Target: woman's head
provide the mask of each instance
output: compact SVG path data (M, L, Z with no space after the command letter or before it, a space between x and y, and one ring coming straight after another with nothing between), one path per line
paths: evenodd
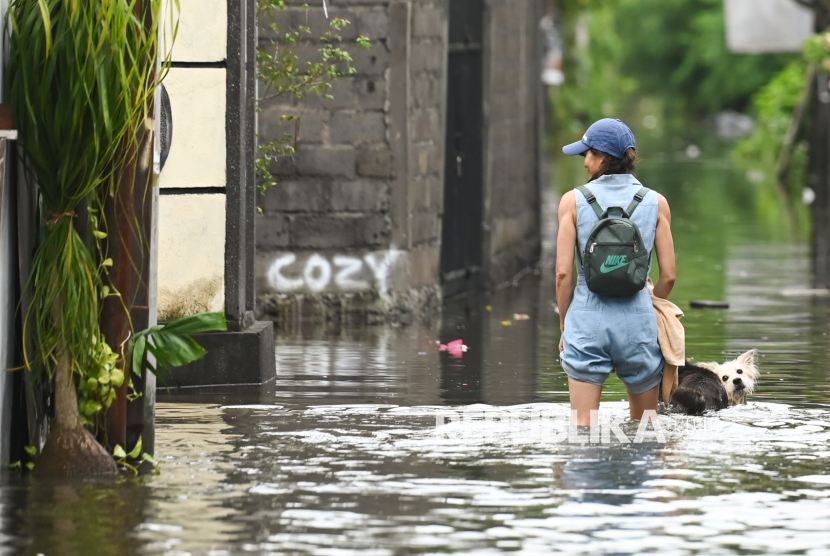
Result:
M614 174L630 174L635 170L637 161L636 152L634 148L628 148L621 159L608 153L592 148L584 152L585 159L584 166L588 171L591 181L596 179L603 175Z
M624 123L617 119L606 118L595 122L588 130L581 140L563 147L563 153L570 155L584 155L586 160L584 165L588 170L592 180L606 174L632 173L636 165L636 144L634 136L630 129Z

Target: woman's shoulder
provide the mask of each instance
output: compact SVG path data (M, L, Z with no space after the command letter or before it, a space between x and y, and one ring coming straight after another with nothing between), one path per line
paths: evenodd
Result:
M562 195L559 206L559 213L562 214L563 212L574 211L576 207L576 196L574 190L570 190Z
M649 204L657 207L657 211L658 217L664 217L671 218L671 213L668 201L664 195L652 189L644 201L650 201Z
M657 195L657 201L658 209L662 212L669 211L669 204L665 196L657 192L655 192Z

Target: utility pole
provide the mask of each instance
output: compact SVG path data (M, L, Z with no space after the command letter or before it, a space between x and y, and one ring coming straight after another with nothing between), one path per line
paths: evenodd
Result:
M812 205L813 227L812 247L813 253L815 287L830 288L830 91L827 74L820 70L815 72L812 85L815 91L811 125L807 133L808 145L808 183L816 195ZM793 0L815 12L816 32L822 32L830 28L830 0Z

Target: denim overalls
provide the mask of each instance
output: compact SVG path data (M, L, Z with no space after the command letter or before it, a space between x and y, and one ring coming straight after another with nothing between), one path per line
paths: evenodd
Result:
M630 393L640 395L660 383L664 360L658 343L656 317L649 291L645 288L633 296L618 297L600 296L588 290L581 265L577 259L578 280L573 300L565 317L564 350L561 354L561 363L568 376L578 381L602 385L614 369ZM626 208L642 185L630 174L603 175L587 185L603 209L613 206ZM640 229L646 248L653 251L658 214L658 194L652 191L648 193L630 218ZM589 233L599 219L580 191L575 191L577 210L577 247L580 253L584 253Z

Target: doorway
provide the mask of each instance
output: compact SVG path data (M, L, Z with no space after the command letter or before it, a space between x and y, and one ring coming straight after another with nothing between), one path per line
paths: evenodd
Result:
M457 295L477 285L481 271L482 256L483 170L482 166L483 80L483 0L450 0L446 135L445 154L444 212L443 219L441 257L441 275L445 298Z

